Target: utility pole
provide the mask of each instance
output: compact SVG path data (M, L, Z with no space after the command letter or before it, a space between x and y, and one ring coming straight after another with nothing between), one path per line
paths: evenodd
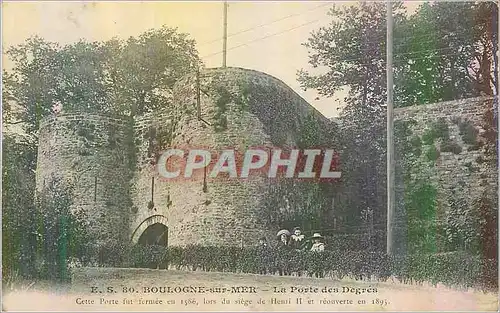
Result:
M201 96L200 77L200 73L199 66L197 66L196 73L196 93L197 117L199 121L201 118Z
M228 6L227 1L224 1L224 10L223 17L224 21L223 32L223 60L222 67L224 68L226 67L227 47L227 10Z
M500 117L499 119L500 113L500 1L495 1L497 8L497 42L498 45L497 50L497 64L494 65L497 67L497 74L496 81L497 79L496 97L493 102L496 103L496 108L497 132L500 126ZM500 175L498 175L497 182L497 188L500 188ZM500 145L497 145L497 157L500 152ZM500 157L497 160L497 169L500 165ZM498 251L498 256L500 256L500 251ZM493 112L495 113L495 107Z
M394 251L394 233L395 191L394 140L393 128L394 124L393 118L393 21L392 4L391 0L387 0L387 32L386 53L387 60L386 64L387 78L387 235L387 254L392 255Z

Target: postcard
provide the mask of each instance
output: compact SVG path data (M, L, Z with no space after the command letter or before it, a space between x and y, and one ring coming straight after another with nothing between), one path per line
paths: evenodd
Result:
M3 1L2 10L2 309L6 311L237 311L498 311L498 8L496 2L338 1L88 1Z

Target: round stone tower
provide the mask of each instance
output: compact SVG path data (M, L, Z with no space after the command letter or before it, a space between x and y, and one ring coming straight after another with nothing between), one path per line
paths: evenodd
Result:
M287 214L287 198L274 208L269 208L269 199L273 197L272 193L281 186L280 182L263 177L248 179L212 179L206 176L198 179L181 179L169 181L160 178L155 164L159 154L154 152L172 147L181 147L214 151L233 149L244 152L248 147L316 147L324 145L325 134L330 126L330 122L284 83L277 79L261 72L239 68L208 69L196 75L189 76L178 82L174 90L173 109L167 113L159 112L136 121L136 137L139 141L137 172L133 180L132 197L137 210L131 222L132 241L139 242L145 232L152 231L153 225L164 224L164 233L168 234L168 244L181 246L191 244L218 245L242 245L254 244L260 236L274 236L279 225L273 225L274 211Z
M73 187L73 207L82 209L86 212L90 229L98 244L109 243L128 242L130 236L123 226L127 225L130 211L132 205L129 195L129 182L131 178L131 169L130 150L132 125L127 119L123 118L84 113L61 113L56 116L47 117L41 122L39 132L39 142L36 179L36 188L39 193L55 178L62 179Z

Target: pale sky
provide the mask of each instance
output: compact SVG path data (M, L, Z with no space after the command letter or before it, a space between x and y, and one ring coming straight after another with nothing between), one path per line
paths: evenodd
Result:
M3 49L9 46L20 44L30 36L37 35L49 41L58 42L62 44L75 42L82 38L91 41L103 41L114 37L125 38L138 35L151 28L159 28L163 25L177 27L180 32L187 33L196 40L199 53L207 67L218 67L222 65L223 3L219 1L207 2L184 1L154 2L139 1L129 2L81 2L77 1L57 2L24 2L18 1L12 2L2 1L2 39ZM315 100L318 96L314 90L302 91L298 85L296 71L302 68L309 69L307 54L307 49L300 44L306 41L312 31L328 24L330 19L326 14L332 2L323 1L281 2L276 1L254 2L229 2L228 11L228 41L227 66L243 67L264 72L282 80L327 117L337 116L343 93L336 98ZM412 11L421 3L412 1L408 5L408 11ZM3 66L8 69L10 63L3 57ZM353 2L343 2L344 6Z

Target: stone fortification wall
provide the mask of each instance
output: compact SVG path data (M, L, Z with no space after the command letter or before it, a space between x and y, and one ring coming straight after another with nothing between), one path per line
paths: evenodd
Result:
M260 235L273 236L277 226L271 226L270 219L273 210L287 210L286 206L269 208L269 199L278 196L270 194L277 182L261 177L249 180L233 179L196 179L165 181L158 177L154 164L155 152L170 147L198 148L218 151L227 148L243 151L250 146L267 147L320 146L323 130L321 125L329 125L329 121L286 85L277 79L261 72L237 68L207 70L200 73L199 84L195 75L189 76L177 84L174 90L174 109L168 113L162 113L136 121L136 134L139 144L138 170L133 182L133 199L138 208L131 228L152 217L159 216L168 225L169 245L185 245L191 243L216 244L254 244ZM144 134L151 133L150 125L155 125L152 136ZM198 83L200 90L198 108L197 91ZM131 230L136 234L141 228ZM146 205L152 200L155 205Z
M54 177L61 177L74 185L74 207L85 208L95 237L101 242L120 242L136 241L148 226L158 222L168 226L169 245L206 244L252 244L262 235L272 237L280 225L276 224L277 216L293 215L295 209L303 205L289 200L305 189L296 189L291 183L260 177L246 180L238 179L213 179L209 177L167 181L159 177L155 163L162 151L170 147L197 148L219 151L228 148L243 152L250 147L335 147L331 140L332 123L281 81L264 73L238 68L204 70L198 75L187 76L175 86L173 104L161 110L137 118L133 121L126 118L84 113L64 113L44 119L40 125L37 177L37 190L41 191ZM460 186L470 200L479 197L484 190L496 185L498 171L480 160L486 156L480 144L484 111L493 103L492 99L478 98L396 109L395 120L410 122L413 139L418 139L421 152L415 166L426 169L427 179L437 185L440 203L444 208L452 190Z
M485 112L493 106L493 98L473 98L411 107L399 108L395 110L395 121L408 121L412 134L411 141L414 151L419 151L420 155L412 167L417 170L412 174L415 179L425 178L436 186L438 193L438 204L440 211L446 210L453 191L458 192L458 196L465 196L469 204L480 197L485 190L495 190L497 185L498 169L483 161L487 158L483 149L485 116Z
M131 204L129 196L130 165L128 152L131 142L130 123L123 118L84 113L69 113L48 117L41 122L39 133L39 143L36 183L37 190L41 191L54 178L61 178L74 187L73 192L73 207L78 208L83 208L87 214L91 230L98 242L122 242L128 238L128 233L123 231L123 225L128 222L128 214Z

